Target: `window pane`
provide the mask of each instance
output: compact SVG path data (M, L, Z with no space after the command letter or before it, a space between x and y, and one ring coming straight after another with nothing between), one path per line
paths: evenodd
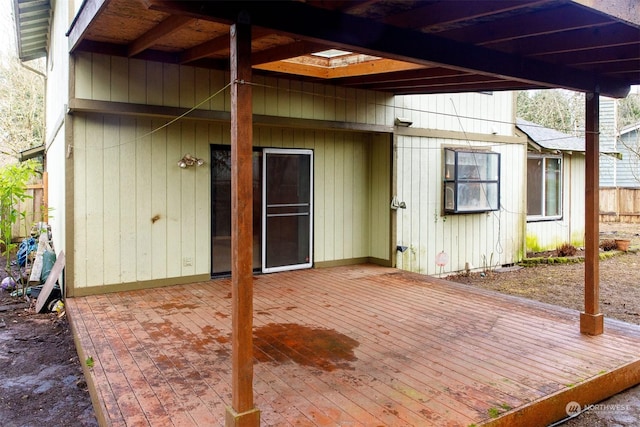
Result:
M545 164L546 164L545 173L545 216L559 216L561 213L561 186L560 163L560 159L556 158L547 158Z
M487 158L486 154L476 155L476 153L466 152L458 152L458 170L457 179L466 180L477 180L482 179L483 173L486 169Z
M492 210L499 210L498 189L498 183L484 183L486 195L488 207Z
M542 215L542 168L543 158L529 158L527 161L527 215L533 216L535 215L539 216Z
M451 149L445 149L444 192L443 198L445 211L455 213L474 213L499 210L500 153L485 151L458 151Z
M458 183L458 204L457 208L459 211L464 210L472 211L479 210L487 210L489 207L487 189L485 183Z
M455 152L451 150L445 150L445 180L452 180L456 178L455 171Z
M486 171L486 175L484 179L488 180L499 181L499 155L495 153L490 153L492 154L488 154L488 159L487 157L488 162Z
M445 192L444 199L445 209L448 210L454 210L455 208L455 183L450 182L452 183L445 183Z

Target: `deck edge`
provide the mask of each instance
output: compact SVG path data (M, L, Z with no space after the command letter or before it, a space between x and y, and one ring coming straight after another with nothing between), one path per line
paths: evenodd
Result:
M555 393L536 400L522 407L516 408L495 419L483 421L480 425L490 427L498 427L536 425L548 425L569 417L567 407L572 402L578 403L581 408L600 402L640 383L640 358L607 372L593 377L571 387L566 387Z

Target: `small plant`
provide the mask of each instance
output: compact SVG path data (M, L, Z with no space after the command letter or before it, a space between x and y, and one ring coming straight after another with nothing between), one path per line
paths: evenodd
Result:
M11 276L10 261L10 256L12 251L17 246L12 241L13 226L20 218L25 216L25 213L18 210L19 203L31 197L27 193L27 185L30 179L36 174L37 164L34 160L30 160L25 162L17 164L11 164L0 168L0 243L3 249L3 254L6 259L6 270ZM17 278L13 277L17 282Z
M569 243L564 243L556 248L556 252L558 257L563 257L574 256L577 252L577 251L576 247Z
M87 367L92 368L94 365L94 360L92 356L90 356L86 358L85 363Z
M490 418L496 418L500 415L500 411L498 408L492 407L488 409L488 414Z
M600 243L600 248L605 251L609 251L614 250L617 248L617 242L616 244L615 240L605 240Z
M497 266L499 261L497 259L495 265L494 262L494 253L492 252L488 261L486 255L482 254L482 265L483 263L482 269L483 273L488 274L494 271Z

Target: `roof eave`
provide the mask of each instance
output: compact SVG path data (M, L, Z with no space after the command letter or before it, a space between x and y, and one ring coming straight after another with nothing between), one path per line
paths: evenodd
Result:
M52 9L51 0L13 0L13 12L15 19L15 27L17 44L18 56L21 61L28 61L46 56L48 51L49 35L51 15Z

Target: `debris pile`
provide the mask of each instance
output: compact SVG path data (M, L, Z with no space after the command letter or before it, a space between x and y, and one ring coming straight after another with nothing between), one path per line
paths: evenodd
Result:
M31 302L36 301L36 313L47 311L64 314L63 289L59 281L64 265L64 252L56 256L51 238L51 228L47 224L38 223L32 231L32 237L23 240L16 255L16 260L11 263L19 267L21 276L17 281L11 277L4 278L0 284L0 289L11 292L11 297L23 297ZM34 237L38 235L38 240Z

